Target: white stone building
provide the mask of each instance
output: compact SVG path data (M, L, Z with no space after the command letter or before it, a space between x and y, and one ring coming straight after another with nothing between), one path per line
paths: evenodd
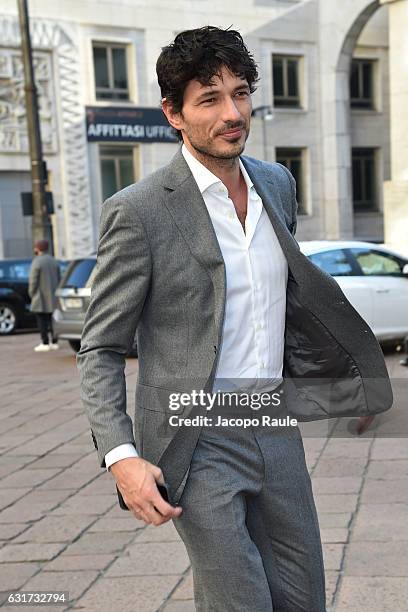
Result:
M339 0L199 0L29 0L29 5L44 149L54 203L53 227L56 255L69 258L88 254L96 249L100 208L103 199L119 188L146 175L170 159L178 145L165 141L168 135L160 120L158 88L154 66L161 47L171 41L178 31L209 24L240 29L259 65L261 80L253 99L254 108L267 107L254 118L246 153L289 164L298 181L301 213L298 226L298 239L341 238L360 238L386 242L405 248L408 191L407 70L400 58L407 55L408 0L385 1ZM31 218L22 216L21 193L31 190L20 42L15 0L2 0L0 7L0 258L31 255Z

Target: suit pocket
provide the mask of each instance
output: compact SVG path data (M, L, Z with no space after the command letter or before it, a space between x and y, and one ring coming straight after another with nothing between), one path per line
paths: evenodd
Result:
M176 433L178 428L170 424L170 415L165 412L147 409L140 406L136 408L141 416L141 422L142 426L140 440L141 456L150 462L156 465L162 454Z
M138 383L136 387L135 398L136 410L139 405L145 410L168 414L181 414L184 410L183 406L178 407L180 392L165 388L157 387Z

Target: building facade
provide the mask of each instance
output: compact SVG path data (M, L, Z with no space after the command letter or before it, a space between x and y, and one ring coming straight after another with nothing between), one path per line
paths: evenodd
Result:
M393 212L405 197L405 185L392 183L389 45L392 4L408 5L405 0L385 4L356 0L230 0L220 3L210 0L84 0L80 2L35 0L29 2L36 82L39 93L42 139L48 171L48 189L53 192L54 212L52 216L55 254L66 259L90 254L96 250L100 209L103 200L119 189L142 178L168 161L178 148L159 108L160 94L155 75L155 63L161 47L171 41L178 31L209 24L240 29L259 66L261 80L253 98L255 113L246 152L257 157L284 162L297 178L299 209L298 239L355 238L383 242L385 199L392 219ZM3 0L0 11L0 257L22 257L31 255L31 218L22 216L21 193L31 190L20 39L15 0Z

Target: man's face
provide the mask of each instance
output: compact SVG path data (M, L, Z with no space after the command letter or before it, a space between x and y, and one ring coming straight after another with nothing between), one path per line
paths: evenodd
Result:
M252 104L249 86L247 80L232 74L226 67L222 67L220 76L215 75L212 80L213 84L208 86L202 84L196 80L190 81L185 90L182 111L174 114L166 103L162 104L171 125L182 132L184 142L200 153L217 159L232 159L237 157L243 152L249 133Z

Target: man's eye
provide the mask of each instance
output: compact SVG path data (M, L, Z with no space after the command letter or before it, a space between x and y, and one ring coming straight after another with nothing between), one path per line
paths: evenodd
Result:
M245 91L241 91L237 92L237 95L241 97L245 97L249 95L249 92L244 90Z
M203 99L202 104L211 103L216 100L214 99L216 98L209 98L204 100Z

